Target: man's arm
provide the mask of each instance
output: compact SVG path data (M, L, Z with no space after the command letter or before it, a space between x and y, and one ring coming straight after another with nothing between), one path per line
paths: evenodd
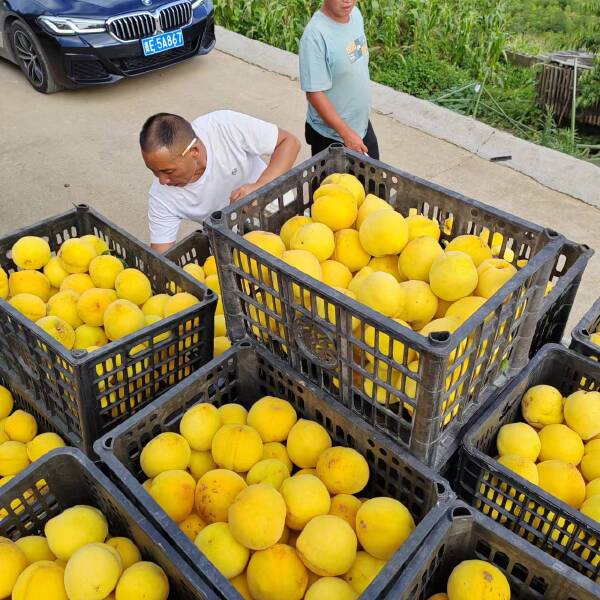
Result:
M168 243L153 243L151 244L151 248L157 252L163 254L169 250L173 246L175 242L170 242Z
M268 165L259 178L255 183L246 184L233 191L230 198L231 203L236 202L290 170L294 163L300 151L301 147L300 142L296 136L286 130L279 128L277 140L275 147Z
M343 141L345 146L357 152L367 153L368 149L359 135L340 117L335 108L325 93L321 92L306 92L307 100L313 107L329 127L333 129L339 134Z

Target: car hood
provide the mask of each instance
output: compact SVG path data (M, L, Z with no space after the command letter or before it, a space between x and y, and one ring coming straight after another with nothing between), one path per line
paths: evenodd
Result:
M140 0L78 0L74 1L56 0L41 0L40 2L46 9L46 14L65 16L94 17L107 18L124 13L134 12L146 10L153 11L159 7L173 2L173 0L152 0L151 4L147 5Z

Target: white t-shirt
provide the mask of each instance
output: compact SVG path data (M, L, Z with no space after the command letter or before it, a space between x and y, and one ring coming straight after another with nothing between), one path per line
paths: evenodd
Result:
M149 209L148 213L151 244L169 243L175 241L181 220L187 219L201 223L213 212L229 205L229 199L232 192L242 185L256 182L266 167L260 155L271 155L274 151L278 136L278 126L237 112L223 110L210 113L198 118L191 123L196 134L206 147L207 155L206 170L197 181L183 187L160 185L158 178L154 179L149 192Z

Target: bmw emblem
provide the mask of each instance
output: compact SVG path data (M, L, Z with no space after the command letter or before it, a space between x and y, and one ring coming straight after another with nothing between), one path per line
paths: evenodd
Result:
M150 6L152 4L152 0L142 0L142 4L144 4L146 6Z

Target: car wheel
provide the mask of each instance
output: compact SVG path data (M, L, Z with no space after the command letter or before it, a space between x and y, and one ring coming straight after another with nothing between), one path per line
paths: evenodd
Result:
M50 70L47 58L33 32L27 27L19 21L15 21L11 26L10 33L11 42L14 55L20 68L27 78L30 84L39 92L49 94L59 91L61 88L56 82Z

